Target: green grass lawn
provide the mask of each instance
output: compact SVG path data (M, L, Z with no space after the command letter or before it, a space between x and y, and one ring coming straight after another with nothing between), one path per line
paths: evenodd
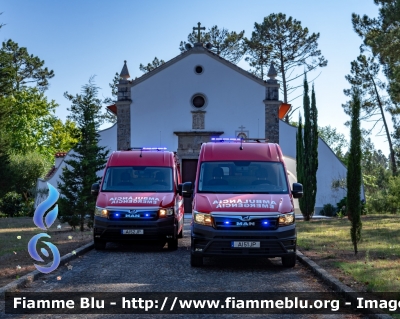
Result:
M27 249L27 245L29 241L34 235L39 233L43 231L36 226L33 222L32 217L22 217L18 218L0 218L0 256L14 252L22 251Z
M78 230L72 231L70 226L66 224L62 224L62 229L57 229L57 225L61 224L57 220L49 229L45 231L37 227L33 222L33 217L18 217L16 218L0 218L0 257L14 252L27 251L27 246L30 239L35 235L39 233L47 233L53 237L54 236L55 243L59 242L61 245L64 241L59 237L63 234L67 234L64 236L67 240L67 242L72 242L85 241L92 236L92 233L87 231L81 232ZM73 236L72 240L68 240L68 236Z
M297 221L298 241L299 250L307 255L309 254L315 256L329 266L340 269L366 287L366 291L377 292L400 292L400 216L396 215L370 215L366 216L362 216L362 238L358 245L358 254L355 256L350 234L351 223L347 218L339 219L335 218L320 220L314 220L310 222Z
M32 217L20 217L16 218L0 218L0 287L5 285L19 277L35 270L34 264L35 262L29 254L27 247L29 240L36 234L43 232L52 236L48 240L56 246L62 256L92 241L93 235L92 230L86 230L82 232L78 230L72 230L70 226L66 224L62 224L60 229L57 228L60 222L55 222L50 229L45 231L38 228L33 222ZM43 242L39 241L36 248L40 252L40 248L48 248ZM53 260L51 256L44 256L44 264Z

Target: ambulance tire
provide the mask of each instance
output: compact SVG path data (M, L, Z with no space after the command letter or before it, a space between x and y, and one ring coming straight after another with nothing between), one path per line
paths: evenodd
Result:
M105 241L100 240L96 239L94 239L94 248L97 250L105 250L107 242Z
M175 238L167 241L168 246L168 250L170 251L174 251L178 249L178 238Z
M282 257L282 265L285 267L289 268L293 268L295 266L296 262L296 255L289 255L291 256L286 256Z
M178 233L178 238L183 238L183 234L184 228L182 224L182 228L179 234Z
M192 267L199 267L203 266L203 258L202 256L198 256L193 254L191 254L191 257L190 262Z

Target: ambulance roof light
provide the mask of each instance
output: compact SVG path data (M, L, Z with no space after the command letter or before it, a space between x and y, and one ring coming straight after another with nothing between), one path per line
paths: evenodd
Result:
M226 138L220 137L222 138L211 138L211 141L216 142L239 142L243 139L241 138Z
M242 142L240 143L247 142L253 142L260 143L264 142L268 143L268 139L262 138L232 138L214 137L216 138L211 138L211 141L214 142Z
M127 149L130 150L134 150L141 151L146 150L146 151L150 150L159 151L167 150L167 148L165 147L134 147Z

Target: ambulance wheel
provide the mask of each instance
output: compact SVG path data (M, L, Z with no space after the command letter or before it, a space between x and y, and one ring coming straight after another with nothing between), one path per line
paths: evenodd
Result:
M177 250L178 248L178 238L176 238L174 239L168 240L168 250L173 251Z
M191 266L194 267L199 267L203 266L203 258L202 256L198 256L193 254L191 254L191 260L190 258Z
M295 266L296 262L296 255L289 255L291 256L286 256L282 257L282 265L285 267L289 268L293 268Z
M183 238L183 234L184 228L182 224L182 228L179 234L178 233L178 238Z
M94 239L94 248L97 250L105 250L107 241L97 240L99 239Z

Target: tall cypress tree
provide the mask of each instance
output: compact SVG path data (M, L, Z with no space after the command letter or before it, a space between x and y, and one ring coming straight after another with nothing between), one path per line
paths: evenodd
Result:
M83 86L82 93L75 96L65 93L65 97L72 102L70 118L76 123L81 133L81 141L73 148L73 152L69 154L73 159L65 161L66 165L60 177L63 183L57 184L61 194L59 201L59 205L61 220L69 223L72 227L79 226L82 232L84 229L85 216L92 216L87 226L91 227L92 224L95 205L95 198L91 194L91 188L92 184L98 182L99 178L96 173L103 169L107 160L108 150L98 145L100 137L98 130L102 120L102 116L100 113L102 105L102 101L97 98L98 88L90 81L88 85Z
M317 188L317 181L318 159L318 125L317 121L318 117L318 113L316 105L316 100L315 96L314 83L312 88L311 103L310 119L311 133L311 148L310 165L311 169L310 171L311 175L310 175L312 187L310 197L310 202L313 208L315 207Z
M361 238L361 231L362 227L361 216L361 203L360 199L361 179L361 141L360 118L360 110L361 104L359 91L355 90L353 93L351 104L351 139L348 159L347 182L347 209L352 226L350 232L355 254L357 254L358 250L357 245Z
M318 167L318 133L317 112L314 88L313 87L312 94L311 105L310 102L308 85L306 77L304 80L304 93L303 97L304 117L304 136L302 140L300 124L297 135L296 148L297 152L296 156L297 178L298 182L303 184L303 197L299 199L299 204L304 220L309 221L314 212L317 188L317 182L316 175Z

